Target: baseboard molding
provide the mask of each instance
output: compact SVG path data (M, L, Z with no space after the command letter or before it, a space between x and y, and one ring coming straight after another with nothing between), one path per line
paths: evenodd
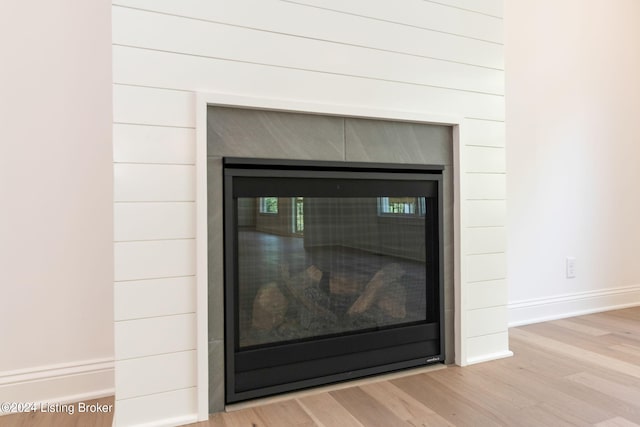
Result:
M502 352L485 355L480 357L472 358L468 359L465 366L496 360L504 358L512 357L514 355L512 351L506 351Z
M640 306L640 285L605 289L601 290L582 292L551 297L512 302L508 304L509 327L513 327L576 316L631 307Z
M137 427L171 427L182 426L199 422L197 414L180 417L167 419L155 422L146 423L142 424L137 424ZM113 425L115 426L115 416Z
M100 398L113 395L115 391L114 361L110 358L88 360L71 363L50 365L18 370L0 372L0 402L9 402L52 403L69 403ZM5 415L1 411L0 415Z

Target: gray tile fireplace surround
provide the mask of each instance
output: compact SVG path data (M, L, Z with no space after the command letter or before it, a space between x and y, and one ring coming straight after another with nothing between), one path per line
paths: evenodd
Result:
M228 156L238 157L392 163L405 164L444 164L444 241L445 330L446 362L453 362L454 325L453 320L454 297L453 292L453 153L452 130L450 126L305 114L210 106L207 112L208 238L209 276L209 395L210 413L224 410L224 338L223 277L222 168L222 158Z

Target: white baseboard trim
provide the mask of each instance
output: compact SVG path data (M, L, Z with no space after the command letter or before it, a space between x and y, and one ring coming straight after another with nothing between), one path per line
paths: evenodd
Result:
M193 414L195 415L191 415L173 418L162 420L160 421L141 424L137 424L136 427L173 427L196 423L198 422L198 414ZM115 416L114 418L114 427L115 425Z
M0 401L7 402L44 404L69 403L99 398L114 395L115 389L114 362L112 358L103 358L60 364L55 364L11 371L0 371ZM6 413L0 412L0 416Z
M600 312L626 308L640 306L640 285L574 293L551 297L512 302L508 304L508 326L513 327L553 320Z
M467 366L480 363L496 360L504 358L511 357L514 355L512 351L504 351L502 352L489 354L478 357L468 359L466 365Z

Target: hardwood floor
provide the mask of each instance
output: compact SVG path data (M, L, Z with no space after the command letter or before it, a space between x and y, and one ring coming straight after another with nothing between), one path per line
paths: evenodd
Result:
M461 368L453 366L424 373L379 381L372 381L324 392L304 393L273 403L212 415L209 421L189 425L193 427L262 427L299 426L354 427L385 426L569 426L626 427L640 426L640 307L536 324L510 329L510 347L515 353L514 357ZM14 414L0 417L0 427L50 426L111 426L113 412L101 414L80 413L76 411L73 415L45 413ZM98 400L103 404L113 404L113 397Z
M510 347L515 353L514 357L461 368L452 366L445 369L330 391L296 396L279 402L212 415L209 421L190 425L192 427L351 426L599 426L619 427L640 426L640 307L517 327L510 329Z
M33 412L0 416L0 427L84 427L88 426L95 427L112 427L114 408L114 396L104 398L91 400L80 403L76 403L54 406L50 406L43 411L37 411ZM96 411L99 409L104 411Z

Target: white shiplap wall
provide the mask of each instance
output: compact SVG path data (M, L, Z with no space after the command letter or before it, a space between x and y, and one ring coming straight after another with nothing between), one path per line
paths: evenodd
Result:
M114 0L113 7L115 291L116 347L116 425L177 424L194 420L197 412L196 382L195 263L195 92L211 92L380 109L410 111L465 117L461 145L461 230L462 352L457 356L463 365L507 354L505 258L505 178L502 19L502 0L403 0L394 3L381 0L181 0Z

